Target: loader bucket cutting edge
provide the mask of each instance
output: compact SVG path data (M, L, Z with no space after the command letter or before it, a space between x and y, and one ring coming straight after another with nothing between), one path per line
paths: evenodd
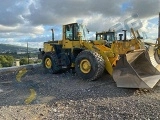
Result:
M117 85L117 87L132 88L153 88L160 79L160 73L152 64L148 59L147 56L148 53L146 51L142 50L143 51L135 51L132 53L130 53L122 55L121 56L116 66L113 70L113 78Z

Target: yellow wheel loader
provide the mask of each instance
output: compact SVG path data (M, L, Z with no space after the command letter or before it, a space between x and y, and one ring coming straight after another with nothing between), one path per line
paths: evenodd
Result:
M153 88L160 79L160 74L147 58L147 54L144 49L139 48L141 47L139 42L132 40L126 40L126 31L124 31L124 35L125 39L123 40L116 40L111 43L110 46L107 46L106 40L86 40L86 33L87 29L83 25L76 23L64 25L63 26L62 40L54 41L54 33L52 29L52 40L44 43L44 49L40 51L39 57L42 61L44 68L50 72L57 73L63 70L70 69L75 69L76 74L81 78L87 80L91 80L89 81L95 80L102 76L104 69L112 76L118 87L131 88Z
M152 88L157 82L159 73L160 69L159 64L155 64L156 59L155 58L155 54L151 47L148 49L147 50L144 41L143 43L143 38L142 38L137 29L136 34L135 34L134 30L131 27L131 35L132 35L130 40L126 40L126 32L124 29L124 40L122 40L123 34L119 34L119 41L118 39L115 34L116 34L115 31L108 30L110 31L96 33L96 40L105 40L107 41L106 46L110 48L118 54L120 55L120 58L117 63L116 67L113 67L114 71L113 72L113 77L116 82L118 87L135 86L141 85L141 89L142 88L146 86L147 87L145 88L150 87ZM149 77L151 74L156 76L153 77L157 77L157 79L155 81L149 82L150 77ZM123 70L123 74L122 76L122 72ZM151 57L154 56L154 58ZM130 79L130 81L127 80ZM140 78L139 80L137 79ZM152 50L152 54L151 52Z

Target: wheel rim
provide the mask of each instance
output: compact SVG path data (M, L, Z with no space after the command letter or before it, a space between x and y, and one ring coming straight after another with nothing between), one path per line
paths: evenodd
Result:
M45 61L45 67L49 69L52 67L52 62L50 58L46 58Z
M84 73L89 73L91 69L91 65L89 61L90 60L85 59L81 61L80 64L80 70Z

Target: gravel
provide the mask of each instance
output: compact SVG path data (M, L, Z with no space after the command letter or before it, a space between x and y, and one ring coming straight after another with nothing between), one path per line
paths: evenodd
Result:
M28 70L26 74L24 74L20 82L16 80L17 71L12 72L7 74L0 75L0 120L54 120L69 120L89 120L114 120L118 119L122 120L126 119L127 120L160 120L160 82L152 89L131 89L117 88L116 85L111 76L104 74L99 80L92 82L82 80L78 78L76 74L72 74L68 72L59 74L52 74L46 73L42 68L36 69ZM36 93L35 99L30 102L32 103L26 104L25 101L30 95L30 89L33 89Z

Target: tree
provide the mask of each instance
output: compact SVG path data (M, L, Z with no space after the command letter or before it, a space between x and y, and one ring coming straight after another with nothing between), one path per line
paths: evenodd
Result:
M28 64L28 59L26 58L21 58L20 61L20 65L23 65Z
M0 63L2 67L11 67L13 64L14 60L13 56L5 55L0 55Z
M7 61L8 67L11 67L13 64L14 60L13 56L5 56L5 57Z
M29 64L34 64L34 61L31 59L29 59Z
M3 67L1 63L0 66L1 69Z
M38 59L33 63L41 63L43 61L39 59Z
M20 65L24 65L28 64L28 58L21 58L20 61ZM29 59L29 64L33 64L35 62L31 59Z

